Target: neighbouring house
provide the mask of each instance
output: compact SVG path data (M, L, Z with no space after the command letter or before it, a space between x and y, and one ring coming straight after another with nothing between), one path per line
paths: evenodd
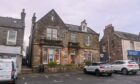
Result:
M29 58L28 56L29 65L32 67L36 66L40 64L47 64L51 62L55 62L58 64L78 64L82 63L87 60L88 61L99 61L100 57L99 56L99 34L87 26L87 24L85 20L80 23L82 24L78 26L78 25L67 24L62 21L62 20L55 11L54 9L53 9L43 17L37 21L36 22L36 18L35 14L33 15L32 20L32 25L31 34L29 38L30 42L29 43Z
M11 58L15 59L17 63L18 71L19 72L21 71L22 55L23 41L24 37L25 21L25 15L26 15L24 11L24 8L23 11L21 13L21 17L20 19L8 17L0 17L0 39L1 37L0 42L0 58L3 59Z
M104 30L104 35L100 42L101 48L101 54L102 52L101 60L103 61L107 61L107 60L111 62L117 60L125 60L130 59L134 60L138 62L140 62L140 34L138 35L125 32L117 31L115 31L113 26L112 25L111 23L110 25L106 26Z

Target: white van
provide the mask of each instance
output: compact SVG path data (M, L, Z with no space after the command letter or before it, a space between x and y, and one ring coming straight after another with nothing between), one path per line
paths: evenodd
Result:
M0 59L0 83L5 82L7 82L11 84L11 83L14 84L15 84L15 81L17 77L17 73L16 62L12 59Z

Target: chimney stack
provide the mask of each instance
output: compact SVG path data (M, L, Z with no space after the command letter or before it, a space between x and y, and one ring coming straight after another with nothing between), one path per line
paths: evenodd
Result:
M110 33L114 32L114 26L111 25L113 24L108 24L110 25L105 26L104 33L109 33L110 31Z
M34 13L32 19L32 23L33 25L36 21L36 13Z
M26 17L25 9L23 9L21 13L21 20L24 21L25 21L25 15Z

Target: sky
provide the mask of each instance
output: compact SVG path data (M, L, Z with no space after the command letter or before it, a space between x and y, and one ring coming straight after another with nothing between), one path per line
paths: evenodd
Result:
M88 26L98 33L100 33L100 39L103 35L103 31L106 25L111 24L113 25L115 30L120 31L132 33L137 34L139 34L140 30L140 0L0 0L1 1L0 6L0 16L18 18L20 18L20 14L23 8L25 9L26 15L26 22L25 33L24 42L26 45L27 47L31 28L31 19L33 15L33 13L36 13L37 20L44 16L46 14L51 10L54 9L65 23L80 25L81 21L83 21L85 18Z

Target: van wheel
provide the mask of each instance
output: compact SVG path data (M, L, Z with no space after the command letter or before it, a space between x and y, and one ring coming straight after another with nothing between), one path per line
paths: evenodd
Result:
M100 76L101 75L99 70L96 70L95 73L96 76Z
M123 75L127 75L128 74L128 70L124 68L124 69L121 70L121 71Z

